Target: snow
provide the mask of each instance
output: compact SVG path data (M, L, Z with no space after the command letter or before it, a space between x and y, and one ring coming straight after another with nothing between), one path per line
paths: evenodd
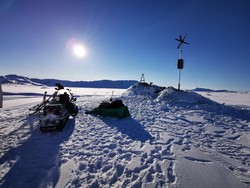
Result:
M54 87L5 85L1 88L9 94L4 96L3 107L0 112L0 187L54 187L58 188L81 187L128 187L139 188L170 187L215 188L226 187L231 188L235 187L239 188L250 187L250 93L206 92L178 91L170 87L160 92L158 87L135 85L126 90L124 89L70 88L77 98L76 103L79 107L79 113L76 118L71 117L62 132L41 133L39 129L37 115L29 115L29 108L42 101L43 95L46 90L50 96L54 91ZM88 115L84 112L98 106L101 101L110 99L113 91L113 98L123 99L124 104L128 106L131 117L123 119L118 119Z

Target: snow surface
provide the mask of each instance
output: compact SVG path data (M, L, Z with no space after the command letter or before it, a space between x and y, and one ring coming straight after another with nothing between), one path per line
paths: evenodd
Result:
M204 92L178 91L170 87L157 94L155 92L158 88L135 85L126 90L122 89L106 89L70 88L76 97L80 112L76 118L71 118L62 132L41 133L38 124L38 116L29 114L28 109L42 100L43 93L47 91L49 95L53 93L53 87L24 86L3 85L3 91L8 93L4 98L4 108L0 109L0 187L54 187L58 188L67 187L88 187L92 188L99 187L115 187L152 188L156 187L183 188L219 188L223 187L232 188L250 187L250 93ZM106 118L84 114L86 111L98 106L102 100L109 100L114 90L113 98L120 98L129 109L131 117L123 119Z

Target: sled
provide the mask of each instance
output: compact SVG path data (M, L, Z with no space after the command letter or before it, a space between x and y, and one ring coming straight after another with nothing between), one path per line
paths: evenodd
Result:
M130 115L127 105L126 107L121 100L117 100L112 102L111 103L106 101L101 103L99 106L100 107L94 108L94 109L90 111L87 111L84 113L88 114L99 115L103 117L113 117L121 119L124 118L129 117Z

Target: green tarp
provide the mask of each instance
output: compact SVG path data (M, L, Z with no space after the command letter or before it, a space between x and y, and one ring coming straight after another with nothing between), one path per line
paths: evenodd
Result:
M109 107L109 109L101 108L97 107L99 108L94 108L93 110L85 112L87 113L85 114L92 114L99 115L105 117L115 117L121 119L121 118L125 118L130 116L130 114L128 110L128 107L126 106L124 106L122 107L110 109Z

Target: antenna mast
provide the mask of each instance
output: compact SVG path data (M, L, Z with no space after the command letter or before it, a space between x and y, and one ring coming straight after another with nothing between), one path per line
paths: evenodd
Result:
M145 83L145 78L143 73L141 76L140 83Z
M178 90L180 90L180 86L181 74L181 69L185 68L184 67L184 61L182 57L182 44L190 44L184 41L185 37L186 39L187 34L182 38L182 37L180 34L179 39L174 39L178 41L179 41L179 46L178 44L177 49L180 49L180 56L177 62L177 67L179 70L179 79L178 86Z

